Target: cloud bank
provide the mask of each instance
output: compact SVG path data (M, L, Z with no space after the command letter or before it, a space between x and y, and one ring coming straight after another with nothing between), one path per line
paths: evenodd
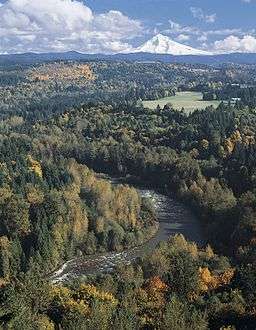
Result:
M132 49L129 40L141 33L142 27L140 22L129 18L118 11L113 10L108 12L96 15L82 2L75 0L8 0L7 2L0 4L0 53L35 52L62 52L72 50L88 53L113 53Z
M220 53L240 52L247 53L256 53L256 38L250 35L246 35L240 38L236 36L230 35L232 36L229 36L223 40L217 41L215 41L214 46L215 50Z
M143 28L140 21L129 18L119 11L113 10L100 14L96 14L80 0L8 0L4 2L0 0L0 53L47 52L63 52L72 50L87 53L104 53L108 54L122 52L133 52L133 38L143 34ZM200 43L199 47L216 53L243 52L256 52L256 30L246 31L241 29L203 30L197 26L184 25L170 20L167 28L159 30L163 23L159 25L154 33L165 33L181 43L189 41L193 44ZM196 19L208 23L213 23L216 19L216 14L206 14L201 8L191 7L190 11ZM145 30L144 35L148 34Z
M256 53L256 30L252 29L248 31L244 31L240 28L229 28L217 30L202 30L194 26L189 26L183 25L174 21L170 19L169 22L169 27L160 32L164 34L170 35L178 41L181 42L188 40L192 40L192 43L198 42L200 48L211 52L215 54L230 53L234 52L247 53Z

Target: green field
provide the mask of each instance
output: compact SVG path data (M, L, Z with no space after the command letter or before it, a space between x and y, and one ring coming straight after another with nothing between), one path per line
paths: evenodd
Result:
M219 101L203 101L202 98L202 93L198 92L179 92L174 96L168 97L156 100L150 101L143 101L143 104L145 108L155 109L159 104L162 109L166 104L171 103L175 109L180 110L184 108L187 113L193 112L194 111L198 109L204 109L208 106L214 106L216 109L220 103Z

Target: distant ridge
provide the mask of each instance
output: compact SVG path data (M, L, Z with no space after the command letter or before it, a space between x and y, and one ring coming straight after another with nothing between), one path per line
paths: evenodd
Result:
M72 52L58 53L42 53L38 54L34 53L0 55L0 65L13 64L11 65L20 64L32 64L53 61L64 60L62 61L75 60L94 61L99 60L110 61L153 62L174 63L197 64L201 64L218 66L231 63L238 64L256 64L256 53L236 53L217 55L187 55L177 56L166 54L157 54L138 52L137 53L108 55L98 54L84 54L71 51Z

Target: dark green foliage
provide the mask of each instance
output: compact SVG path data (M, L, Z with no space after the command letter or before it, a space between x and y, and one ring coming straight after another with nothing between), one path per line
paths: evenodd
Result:
M71 79L55 81L28 80L31 67L19 68L1 68L0 77L1 94L0 157L0 321L11 329L95 329L219 329L224 326L234 326L245 330L248 324L255 325L256 289L255 259L256 215L256 140L255 87L233 85L234 79L246 79L252 83L255 79L255 67L234 67L231 80L229 68L217 69L208 67L157 63L91 62L90 66L96 78L89 81L80 80L75 83ZM109 305L94 296L85 307L91 312L85 313L76 287L69 292L67 302L63 291L57 304L48 282L42 279L61 263L77 254L94 254L131 248L144 242L156 228L154 210L148 200L141 200L135 190L124 186L114 187L96 177L85 165L98 171L121 175L132 175L137 180L160 189L164 193L172 193L190 206L200 217L209 241L219 252L229 255L235 270L235 277L226 281L222 277L228 271L233 272L228 258L215 255L210 248L203 252L181 239L176 238L162 244L148 257L139 259L132 265L119 267L114 274L87 280L99 289L112 293L119 301ZM153 99L175 94L176 90L189 90L204 91L204 98L230 101L234 97L241 98L241 102L220 105L217 110L210 108L187 115L168 106L151 110L142 108L140 100ZM209 283L203 289L200 269L208 270Z

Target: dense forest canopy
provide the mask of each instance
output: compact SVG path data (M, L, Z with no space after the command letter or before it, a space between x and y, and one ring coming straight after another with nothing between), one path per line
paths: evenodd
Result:
M149 100L156 99L174 94L177 89L186 90L201 88L202 83L210 87L222 86L231 81L249 83L253 83L256 79L254 66L241 66L217 68L200 65L173 64L133 62L106 62L102 61L86 62L59 61L30 65L8 65L0 66L0 103L1 117L12 111L26 117L33 113L33 118L42 119L52 113L61 112L65 109L85 103L93 103L104 102L115 106L122 104L127 106L136 104L139 100Z
M256 329L256 158L255 66L243 65L218 68L196 65L126 62L58 62L44 64L0 67L0 270L0 322L3 329L221 329ZM203 225L208 246L200 247L179 235L161 243L152 254L137 259L129 265L120 265L114 272L83 277L75 281L54 285L48 276L64 262L72 258L130 249L149 240L157 231L156 215L151 201L140 197L137 190L126 185L112 185L100 177L97 172L123 176L128 175L178 198L195 212ZM171 104L151 110L143 108L140 101L174 94L179 90L194 90L224 101L216 110L211 107L188 114L173 108ZM230 103L231 98L240 98L242 102Z

